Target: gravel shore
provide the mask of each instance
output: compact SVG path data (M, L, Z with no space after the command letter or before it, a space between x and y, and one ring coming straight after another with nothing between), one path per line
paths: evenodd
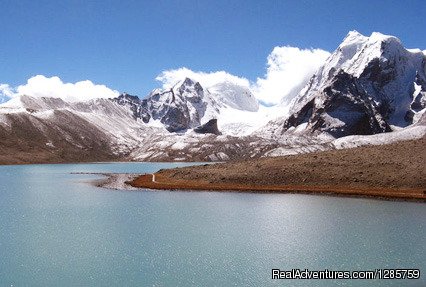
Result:
M134 187L127 183L133 180L140 175L136 174L128 173L80 173L83 174L92 174L101 175L105 177L105 178L93 180L89 182L98 187L101 187L109 189L120 190L136 190L138 189Z

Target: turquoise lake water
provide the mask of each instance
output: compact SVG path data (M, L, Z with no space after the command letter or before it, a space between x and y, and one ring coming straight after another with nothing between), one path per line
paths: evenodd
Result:
M140 191L115 191L92 186L86 182L101 177L97 175L71 174L71 172L95 172L138 173L153 172L161 168L185 165L165 163L102 163L88 164L0 166L0 286L397 286L426 286L426 205L421 203L383 201L368 199L286 194L259 194L200 192ZM315 270L367 270L379 268L418 268L423 272L419 280L271 280L271 268L285 270L295 268Z

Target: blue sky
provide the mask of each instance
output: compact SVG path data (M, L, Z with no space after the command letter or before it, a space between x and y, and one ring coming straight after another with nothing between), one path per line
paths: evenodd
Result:
M160 85L154 78L165 70L187 67L192 70L209 72L223 70L235 75L254 81L265 74L267 57L274 47L287 45L303 48L319 48L330 52L337 47L349 30L356 30L367 35L374 31L394 35L401 39L406 47L426 49L426 4L424 0L402 1L359 0L355 1L286 1L282 0L272 1L247 0L243 1L200 1L192 0L170 1L113 1L109 0L97 1L81 0L65 1L31 1L1 0L0 17L0 82L15 86L26 83L27 79L38 74L49 76L58 76L65 82L74 82L88 79L99 84L104 84L113 89L143 96Z

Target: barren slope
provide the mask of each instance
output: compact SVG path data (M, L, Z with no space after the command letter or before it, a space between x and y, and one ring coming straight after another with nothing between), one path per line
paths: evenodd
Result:
M156 182L152 182L151 176L143 176L135 180L131 185L144 187L164 189L176 189L231 190L248 191L252 190L279 191L299 190L303 191L336 192L353 191L353 194L363 194L367 195L373 190L378 194L389 196L388 192L395 193L420 194L421 198L425 198L424 193L426 189L426 154L425 150L426 138L418 140L401 142L393 144L378 146L361 147L352 149L327 151L307 154L233 162L211 165L163 170L156 173Z

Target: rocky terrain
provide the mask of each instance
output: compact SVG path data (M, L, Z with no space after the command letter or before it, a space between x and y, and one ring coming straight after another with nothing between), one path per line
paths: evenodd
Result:
M163 90L156 89L149 94L147 98L141 100L137 97L126 94L121 95L113 101L121 105L129 107L133 114L135 119L142 119L145 124L155 120L165 127L168 132L178 132L196 128L219 116L220 110L227 107L238 110L256 112L258 109L258 104L252 93L248 90L234 84L224 82L219 86L217 85L208 89L202 87L200 83L186 77L182 82L179 82L169 89Z
M57 110L53 112L55 121L42 119L28 115L16 114L10 114L3 117L3 121L8 125L0 125L0 164L46 163L109 161L118 160L119 156L113 152L109 142L102 132L95 126L85 119L81 118L70 112Z
M373 33L370 37L364 36L353 30L329 57L326 62L312 77L309 82L292 101L290 109L290 115L274 122L274 132L279 136L295 130L303 131L308 133L325 132L337 138L352 135L367 135L394 131L417 122L422 115L426 105L426 76L425 71L426 61L425 54L420 50L416 49L406 50L398 38L377 33Z
M362 196L392 197L426 199L426 170L424 166L426 159L424 148L426 144L426 136L421 139L378 146L367 146L350 149L316 152L308 154L221 163L209 165L162 170L156 173L154 183L151 175L144 175L131 182L131 186L146 188L164 189L241 191L258 192L299 192L326 193L339 193Z

